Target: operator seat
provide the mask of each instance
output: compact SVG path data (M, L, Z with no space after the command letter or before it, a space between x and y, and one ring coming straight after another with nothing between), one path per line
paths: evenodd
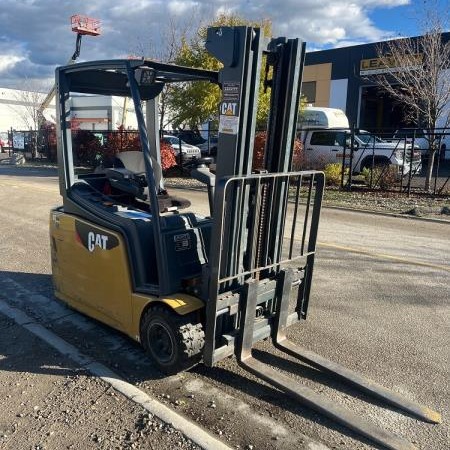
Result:
M125 168L137 174L141 175L146 174L145 164L142 151L126 151L124 152L119 152L116 156L122 163ZM162 176L162 169L155 157L151 156L151 159L154 173L155 183L158 188L161 182Z
M162 168L158 161L151 155L151 160L153 168L155 183L157 189L159 208L161 212L168 211L172 209L181 209L188 208L191 204L189 200L179 197L169 195L165 189L161 188L162 174ZM145 163L142 151L125 151L117 154L116 157L123 165L127 169L139 175L146 174ZM144 190L144 194L148 195L148 186Z

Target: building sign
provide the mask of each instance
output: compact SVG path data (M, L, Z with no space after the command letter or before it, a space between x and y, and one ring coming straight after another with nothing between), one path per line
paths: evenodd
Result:
M392 72L396 72L407 69L415 68L421 67L423 60L423 54L417 54L415 55L409 55L405 57L404 61L407 65L398 66L398 62L392 57L374 58L368 59L364 59L360 61L360 75L372 75L385 73Z

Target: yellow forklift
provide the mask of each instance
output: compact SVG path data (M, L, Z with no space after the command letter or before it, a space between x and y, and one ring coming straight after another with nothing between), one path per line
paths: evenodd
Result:
M253 358L251 349L256 342L270 337L279 350L344 380L355 387L428 422L440 422L440 414L404 398L343 367L292 343L285 336L289 326L306 319L309 301L324 180L323 172L291 170L305 46L300 40L281 38L266 40L257 27L218 27L208 29L206 49L224 65L218 72L159 63L145 59L93 61L60 67L56 70L59 180L63 204L50 212L50 230L53 278L56 297L86 314L119 330L141 343L161 371L171 374L187 369L201 361L208 367L233 354L243 368L301 402L388 449L413 449L408 442L375 426ZM219 134L215 174L209 170L210 159L197 160L191 176L207 185L210 213L207 217L183 208L190 203L168 196L162 175L155 101L167 83L193 83L200 81L214 83L220 87ZM108 168L90 173L77 166L73 150L74 131L71 126L71 98L80 95L89 94L128 97L133 101L139 131L140 149L119 153ZM265 87L271 95L263 168L252 169L256 114L261 70L265 70Z

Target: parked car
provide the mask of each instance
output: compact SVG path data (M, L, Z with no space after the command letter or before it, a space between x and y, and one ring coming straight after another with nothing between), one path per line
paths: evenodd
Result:
M182 140L188 144L197 146L205 142L205 140L197 130L178 130L178 131L171 133L169 134L171 134L182 139Z
M217 154L218 138L217 136L210 136L209 141L209 143L207 139L204 143L196 145L200 148L200 150L202 155L205 156L214 156L214 158Z
M175 136L169 135L163 135L162 141L170 145L171 145L178 162L179 158L180 145L181 145L182 159L182 163L184 164L190 161L195 158L201 158L201 152L199 147L192 145L188 144L179 138Z

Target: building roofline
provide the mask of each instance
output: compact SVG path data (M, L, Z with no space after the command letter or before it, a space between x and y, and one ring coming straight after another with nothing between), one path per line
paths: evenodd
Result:
M374 42L370 42L359 44L340 47L336 47L327 49L320 50L308 51L305 53L310 54L323 53L328 52L335 51L343 49L348 49L353 48L357 49L362 47L371 46L376 46L391 41L399 41L405 39L411 39L416 40L424 36L419 34L418 36L404 37L397 37L394 39L388 39L381 41ZM441 33L445 41L450 41L450 31L446 31Z

